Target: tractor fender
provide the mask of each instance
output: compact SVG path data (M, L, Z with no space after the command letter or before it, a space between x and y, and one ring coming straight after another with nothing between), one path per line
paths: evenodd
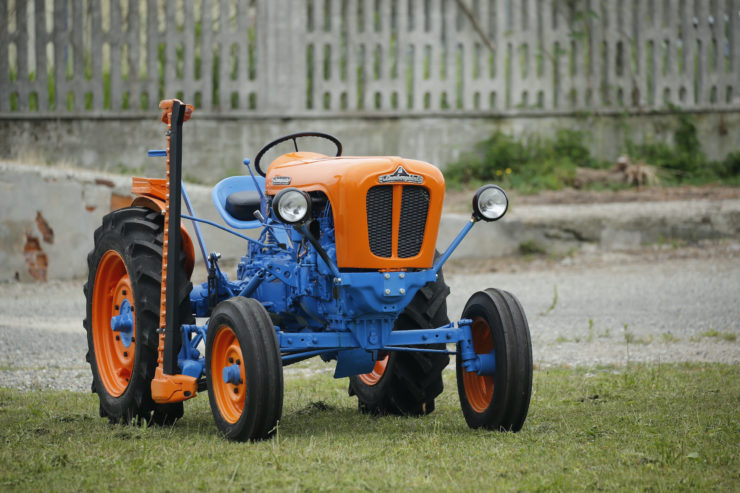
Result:
M160 189L158 185L158 179L149 179L134 177L132 188L132 192L136 197L130 206L144 207L163 214L165 210L166 206L164 198L164 189ZM185 264L185 270L189 280L191 276L194 268L195 257L194 243L181 221L181 227L182 247L186 255Z

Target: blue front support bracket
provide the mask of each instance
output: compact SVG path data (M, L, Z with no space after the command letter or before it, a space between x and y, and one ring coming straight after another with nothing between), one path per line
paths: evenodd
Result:
M463 319L435 329L405 330L392 331L385 339L386 343L379 348L371 348L366 344L361 344L352 332L289 332L277 331L281 352L286 353L282 357L284 364L297 359L327 353L357 349L363 349L369 352L386 351L409 351L456 354L460 357L466 370L481 375L493 375L495 371L495 356L493 352L489 354L477 354L473 346L471 328L472 320ZM414 347L440 343L448 343L459 344L460 352L420 347Z
M471 218L462 229L451 243L443 254L438 257L432 268L435 273L438 273L442 266L448 259L454 251L460 244L475 224L476 220L471 217Z

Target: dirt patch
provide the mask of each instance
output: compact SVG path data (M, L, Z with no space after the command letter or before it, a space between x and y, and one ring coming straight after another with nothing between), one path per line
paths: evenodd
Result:
M543 191L533 195L524 195L513 191L507 192L513 205L579 204L599 203L632 202L706 200L720 200L740 198L740 187L734 187L714 185L705 186L647 187L603 191L566 189L555 191ZM474 190L447 190L445 200L445 209L452 212L464 212L470 210Z

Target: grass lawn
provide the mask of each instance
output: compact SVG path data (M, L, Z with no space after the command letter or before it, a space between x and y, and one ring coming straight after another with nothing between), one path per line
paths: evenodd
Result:
M465 491L532 490L740 490L740 366L712 365L633 366L627 369L580 370L536 370L530 414L522 432L513 434L468 429L460 412L453 371L445 371L445 392L438 398L436 411L425 418L372 417L357 413L356 400L346 395L346 379L334 380L329 373L287 377L284 413L277 438L267 442L238 444L225 441L217 433L205 394L186 404L184 419L171 428L113 426L97 416L97 396L67 392L24 392L0 388L0 491L93 490L145 491L220 490L461 490Z

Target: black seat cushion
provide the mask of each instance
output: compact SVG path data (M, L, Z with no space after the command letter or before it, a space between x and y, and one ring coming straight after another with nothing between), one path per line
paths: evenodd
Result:
M230 215L239 220L246 221L255 220L254 212L260 209L260 194L256 191L253 190L247 191L234 192L227 197L225 206L226 210Z

